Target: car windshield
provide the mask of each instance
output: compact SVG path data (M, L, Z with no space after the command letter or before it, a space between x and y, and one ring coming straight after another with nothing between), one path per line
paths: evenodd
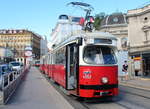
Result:
M83 59L86 63L91 64L116 64L116 59L113 49L109 47L105 46L87 46L86 48L85 46L83 57Z
M10 64L13 66L20 66L20 63L15 62Z

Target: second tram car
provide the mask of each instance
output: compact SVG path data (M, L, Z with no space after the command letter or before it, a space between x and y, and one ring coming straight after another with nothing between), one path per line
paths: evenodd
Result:
M115 37L108 33L97 32L85 33L87 32L84 33L76 36L72 36L66 40L55 46L52 51L42 58L41 61L43 62L40 67L41 67L42 72L46 74L52 79L59 84L71 94L73 94L80 97L91 98L95 97L114 96L118 95L118 70L116 54L117 52L116 41L117 41Z

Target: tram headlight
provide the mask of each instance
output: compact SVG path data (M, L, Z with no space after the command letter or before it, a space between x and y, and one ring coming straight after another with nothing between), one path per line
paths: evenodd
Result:
M108 83L108 78L106 77L102 77L101 81L103 81L101 82L105 84Z

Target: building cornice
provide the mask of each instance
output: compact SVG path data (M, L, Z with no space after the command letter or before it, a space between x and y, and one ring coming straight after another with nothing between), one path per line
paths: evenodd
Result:
M150 12L150 5L148 5L142 8L137 9L129 10L127 14L127 17L133 17L142 15L147 13Z
M126 24L119 24L109 25L105 25L100 27L101 29L104 28L117 27L128 27L128 26L127 22Z
M134 46L130 46L131 50L133 48L141 48L146 47L150 47L150 44L148 44L146 45Z
M28 34L33 35L39 38L40 40L41 38L41 36L31 31L22 29L18 30L20 29L15 30L11 30L7 29L9 30L5 29L1 29L0 31L0 35L4 35L2 36L7 35L12 35L10 36L17 35L27 35Z
M140 52L149 51L150 49L150 44L145 44L147 45L134 46L132 46L128 48L129 52L129 53L133 53Z

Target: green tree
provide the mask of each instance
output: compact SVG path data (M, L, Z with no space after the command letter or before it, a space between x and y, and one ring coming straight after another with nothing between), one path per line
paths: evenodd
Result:
M98 29L99 31L100 27L102 21L106 16L107 15L103 12L100 13L95 15L95 19L94 26L97 31Z

